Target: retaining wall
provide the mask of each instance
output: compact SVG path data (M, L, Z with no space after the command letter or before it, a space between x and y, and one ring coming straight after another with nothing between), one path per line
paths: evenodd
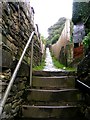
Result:
M33 30L35 30L34 23L34 12L32 8L30 6L30 2L28 6L25 2L0 2L0 8L2 8L1 15L2 13L2 17L0 19L0 27L2 32L0 34L0 38L2 38L2 41L0 41L0 53L2 53L0 57L0 79L1 79L0 84L1 91L0 92L1 97L3 97L3 95L8 84L10 80L11 76L18 61L27 42ZM29 66L30 66L31 44L25 55L19 71L11 90L11 91L5 105L2 117L2 119L9 120L11 120L16 116L20 114L21 105L23 104L25 98L23 97L26 88L27 89L29 86ZM34 41L34 51L33 66L39 65L41 61L42 57L42 53L41 44L39 36L37 37L35 36L33 37Z

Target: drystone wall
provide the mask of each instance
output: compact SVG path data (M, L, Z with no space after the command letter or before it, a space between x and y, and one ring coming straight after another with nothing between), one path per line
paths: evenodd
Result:
M2 99L7 86L10 80L11 76L18 61L27 42L31 34L35 29L34 25L32 20L34 13L33 9L29 6L25 5L27 4L23 2L0 2L0 7L2 10L0 11L2 15L2 16L0 19L0 28L1 30L0 39L2 39L2 41L0 41L0 53L2 53L0 56L0 79L0 100ZM16 116L20 114L21 105L23 104L25 98L24 97L25 88L26 90L29 86L29 75L30 71L29 70L30 62L31 48L31 44L24 57L23 61L19 70L17 76L13 85L10 93L6 102L1 119L4 120L11 120ZM40 64L42 58L41 45L39 37L35 36L33 37L34 41L34 49L33 66Z

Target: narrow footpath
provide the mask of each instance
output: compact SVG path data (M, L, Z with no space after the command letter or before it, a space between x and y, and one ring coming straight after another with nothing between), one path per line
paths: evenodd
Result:
M50 52L49 48L46 48L46 53L45 66L43 70L46 71L65 71L61 69L58 69L54 66Z
M57 69L53 64L52 58L50 54L49 48L46 48L46 60L45 58L46 65L43 71L36 71L33 73L32 80L32 87L30 89L26 89L25 92L25 102L22 104L21 113L20 119L17 118L16 120L54 120L86 120L84 117L82 112L81 111L82 105L81 107L82 99L82 94L79 90L75 88L75 80L76 76L75 72L66 71L61 69Z

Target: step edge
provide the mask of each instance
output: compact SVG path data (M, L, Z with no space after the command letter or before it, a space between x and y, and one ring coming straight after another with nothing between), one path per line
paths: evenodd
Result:
M26 89L26 91L30 91L33 92L33 91L37 92L35 91L40 92L64 92L69 91L67 92L74 91L81 92L77 89L63 89L57 90L49 89L51 90L47 89Z
M80 108L77 106L42 106L30 105L22 105L23 108L47 108L45 109L49 108L52 109L59 108L57 109L64 108Z
M53 78L51 79L59 78L57 79L62 78L75 78L75 76L32 76L33 80L35 78L39 78L43 79L46 78L48 79Z

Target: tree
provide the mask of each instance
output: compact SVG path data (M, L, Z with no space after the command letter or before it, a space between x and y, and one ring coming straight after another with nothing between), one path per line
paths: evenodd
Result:
M73 2L73 6L72 19L72 20L75 25L78 21L79 22L80 19L79 19L81 16L81 20L85 23L85 22L90 14L90 2ZM78 1L79 1L80 0L78 0Z
M41 35L40 38L42 40L43 44L46 44L46 38L45 37Z
M49 28L48 29L48 34L49 34L48 38L47 43L51 44L55 44L53 43L57 42L57 39L58 41L60 34L61 36L62 30L63 30L66 19L66 18L63 17L59 19L54 25Z

